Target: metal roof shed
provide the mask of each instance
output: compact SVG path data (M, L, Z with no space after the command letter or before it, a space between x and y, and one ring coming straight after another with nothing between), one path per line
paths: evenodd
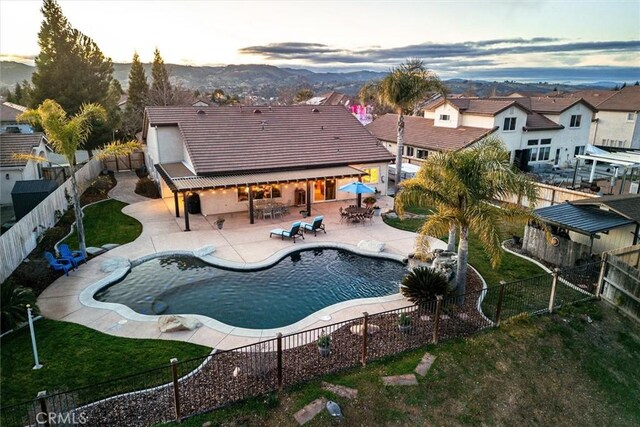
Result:
M58 187L58 183L54 180L24 180L20 181L16 181L11 192L12 199L16 220L18 221L33 209Z

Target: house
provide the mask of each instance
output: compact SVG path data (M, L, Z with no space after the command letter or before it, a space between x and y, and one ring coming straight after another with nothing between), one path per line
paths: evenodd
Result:
M307 105L341 105L347 107L353 103L350 97L343 93L333 91L321 95L315 96L311 98L304 103Z
M152 177L159 185L162 197L173 197L176 215L180 215L179 196L184 200L191 194L198 194L202 213L208 215L246 211L252 224L255 200L275 200L287 205L301 205L310 213L312 203L352 198L351 194L337 191L341 185L360 179L384 195L387 191L387 167L393 156L342 106L319 106L297 105L293 106L261 107L228 106L224 107L146 107L144 116L143 137L147 145L147 165ZM185 229L188 229L187 218L185 214Z
M591 125L589 140L592 145L607 147L634 149L640 149L640 125L637 119L640 108L640 86L629 86L617 91L599 90L590 90L580 91L567 96L574 97L579 97L586 100L597 108L595 119Z
M544 231L531 225L526 226L522 249L540 258L555 264L572 266L581 261L590 258L592 254L600 254L618 248L637 244L640 238L640 195L627 194L625 195L614 195L576 200L537 209L534 212L549 229L553 236L549 242L546 238Z
M596 110L592 105L581 99L541 97L506 98L479 98L458 97L454 98L437 98L424 106L424 117L405 117L405 146L403 156L409 162L420 162L428 157L429 153L467 148L484 137L491 135L500 138L511 153L511 161L524 170L529 165L534 166L546 164L565 166L572 162L575 155L583 153L588 140L590 123ZM395 152L397 115L385 115L366 126L391 152Z
M27 107L9 102L2 102L0 105L0 133L34 133L33 129L29 124L18 122L17 117L26 111Z
M7 204L8 205L12 203L11 194L14 185L17 181L42 179L42 164L31 160L18 160L13 158L13 154L30 154L44 157L48 159L51 152L43 133L4 133L0 135L0 178L2 183L0 186L0 204Z

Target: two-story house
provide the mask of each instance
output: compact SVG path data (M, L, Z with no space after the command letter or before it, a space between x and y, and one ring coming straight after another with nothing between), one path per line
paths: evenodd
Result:
M357 120L344 106L321 106L298 105L294 106L254 107L231 106L223 107L146 107L144 116L143 137L147 145L147 165L154 179L159 183L162 197L173 197L176 216L180 213L180 194L184 200L194 193L198 194L202 213L208 215L247 211L249 219L253 224L253 207L256 202L275 201L287 206L302 205L309 212L313 203L352 198L352 194L338 191L340 186L356 180L362 180L382 194L387 192L388 165L393 157Z
M589 129L595 108L582 99L573 99L538 97L516 98L439 98L426 105L424 117L405 117L405 145L403 157L408 162L418 163L427 158L430 152L457 150L466 148L489 135L497 137L503 141L510 152L512 161L523 169L528 165L546 164L565 165L577 154L582 154L588 141ZM393 153L396 148L396 129L397 115L388 114L377 119L366 127Z
M14 154L33 155L48 158L51 153L51 149L47 146L47 142L43 133L30 133L26 134L14 133L2 133L0 136L0 204L4 205L8 205L12 204L11 192L16 181L31 180L42 179L42 164L31 160L14 159Z

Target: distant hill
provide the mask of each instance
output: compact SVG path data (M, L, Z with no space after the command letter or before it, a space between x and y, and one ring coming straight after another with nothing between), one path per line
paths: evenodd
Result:
M245 95L252 95L268 98L277 96L281 89L309 87L317 94L333 90L355 96L365 82L379 79L385 76L385 72L364 71L348 72L316 72L304 69L284 68L266 65L191 66L168 64L173 82L188 88L209 91L219 88L230 94ZM451 93L478 96L505 95L515 92L526 94L545 94L555 91L573 91L596 87L611 88L607 81L599 85L577 85L542 83L493 82L473 80L452 79L445 81ZM0 61L0 87L14 87L15 83L30 79L35 67L15 62ZM126 90L128 84L129 64L116 63L114 67L114 76ZM151 64L143 64L149 80L151 72Z

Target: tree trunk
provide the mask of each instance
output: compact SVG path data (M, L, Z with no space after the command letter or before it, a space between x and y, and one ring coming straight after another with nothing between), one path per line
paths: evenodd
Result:
M458 262L456 276L456 288L458 296L458 304L464 304L464 295L466 291L466 280L468 264L468 227L461 227L460 232L460 237L458 251Z
M447 247L447 251L454 252L455 252L456 227L455 224L451 224L449 229L448 242Z
M403 151L404 129L405 124L403 115L401 111L398 117L397 128L397 141L396 166L396 178L395 182L396 188L396 193L399 189L399 185L402 179L402 159Z
M76 176L75 177L76 169L76 165L71 167L72 194L74 205L74 209L76 221L76 226L78 238L79 245L79 249L82 253L85 258L87 257L85 237L82 214L82 210L80 204L77 185Z

